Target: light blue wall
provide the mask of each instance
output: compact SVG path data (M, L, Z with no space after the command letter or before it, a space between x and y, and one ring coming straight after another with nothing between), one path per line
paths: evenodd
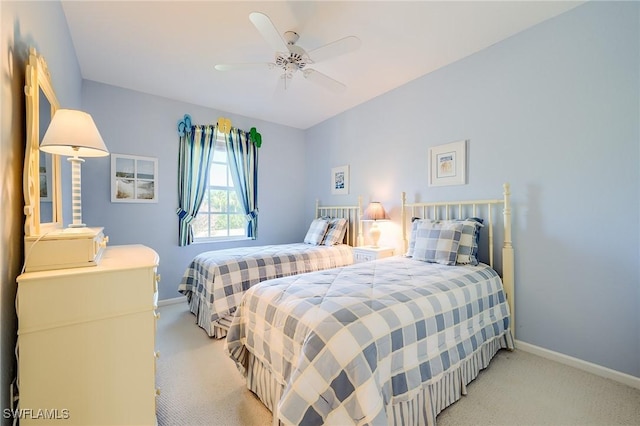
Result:
M1 31L0 53L2 57L0 121L0 169L1 173L0 198L0 322L0 405L2 409L9 408L9 386L16 373L15 366L16 318L15 311L16 277L20 272L23 260L23 214L22 175L26 134L24 86L28 49L33 46L47 60L54 88L62 105L71 108L78 108L81 104L81 75L65 18L59 2L44 2L0 1ZM12 420L3 418L2 423L8 425ZM68 175L68 168L62 171Z
M417 80L303 132L294 129L87 81L80 86L80 74L62 10L58 2L2 2L3 58L14 58L8 73L3 73L1 159L19 159L13 174L5 173L2 192L4 200L19 200L24 136L22 78L25 46L34 45L47 59L62 106L91 112L111 152L159 157L161 202L151 205L109 203L109 158L87 159L83 167L83 202L85 223L104 227L113 244L143 243L157 249L161 258L161 298L175 298L177 283L189 260L199 251L236 246L242 243L177 247L176 191L177 157L176 121L188 112L196 122L213 122L222 114L240 128L257 127L265 140L260 152L260 226L258 244L298 241L306 229L316 197L328 202L355 201L357 195L382 200L396 222L388 224L382 239L395 245L400 191L423 200L499 197L502 181L511 181L514 205L518 339L640 377L640 142L639 3L591 2L459 62ZM3 206L1 283L2 367L0 398L4 405L12 372L15 325L13 302L22 236L22 214L19 208L7 212ZM469 139L469 185L429 189L427 185L427 148L460 139ZM349 196L330 196L329 169L346 163L351 167L351 190Z
M194 255L203 251L247 245L261 245L302 241L308 224L304 224L305 156L304 133L300 130L154 96L90 81L84 81L82 92L83 109L92 115L110 152L159 158L159 203L153 204L110 203L110 157L86 159L82 171L83 221L90 226L104 226L111 245L139 243L152 247L159 253L161 279L159 292L160 299L179 297L177 287L186 268ZM194 124L215 123L220 116L231 118L232 126L247 130L255 126L262 135L263 143L259 151L259 227L257 240L210 244L196 244L186 247L179 247L177 233L177 182L178 148L177 122L187 113L191 115Z
M517 339L640 377L640 232L639 183L640 5L636 3L591 2L315 126L306 133L307 194L329 198L329 168L349 163L351 170L351 196L380 199L398 221L399 193L406 190L409 199L433 200L501 197L501 183L508 181L512 184L516 262ZM428 147L463 139L470 140L468 185L433 188L427 186L427 163Z

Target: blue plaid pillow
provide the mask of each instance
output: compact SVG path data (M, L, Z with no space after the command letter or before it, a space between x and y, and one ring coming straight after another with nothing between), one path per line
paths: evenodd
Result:
M463 225L462 232L459 243L456 262L458 264L467 264L476 265L479 263L477 258L479 234L480 230L483 225L480 219L470 218L472 219L460 220L454 220L450 222L462 223Z
M328 227L328 220L323 218L317 218L312 221L309 228L307 233L304 239L304 243L315 245L319 245L322 242Z
M457 264L468 264L477 265L479 262L477 257L480 235L480 228L483 227L483 219L473 217L464 220L458 219L443 221L441 223L459 222L464 224L458 248ZM414 252L415 246L417 229L421 224L427 222L432 223L439 222L431 219L421 219L413 217L412 220L412 226L409 243L408 250L405 256L412 257Z
M324 237L323 245L331 245L342 244L347 230L347 220L344 218L328 218L328 228Z
M459 222L436 222L424 221L417 227L416 240L413 256L414 259L418 260L446 265L456 265L457 253L462 232L463 224Z

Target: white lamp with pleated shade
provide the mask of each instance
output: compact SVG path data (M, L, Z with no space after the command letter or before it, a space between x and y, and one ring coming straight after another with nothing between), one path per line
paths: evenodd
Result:
M81 163L85 161L80 157L95 157L108 156L109 153L99 132L91 116L83 111L67 109L57 109L39 147L42 151L58 155L67 156L72 165L72 211L73 221L68 227L79 228L87 226L82 223L81 202Z
M377 221L385 221L390 220L384 208L380 202L376 201L372 201L367 207L363 215L362 221L369 221L373 222L370 228L369 233L372 240L372 247L377 248L381 232L378 226Z

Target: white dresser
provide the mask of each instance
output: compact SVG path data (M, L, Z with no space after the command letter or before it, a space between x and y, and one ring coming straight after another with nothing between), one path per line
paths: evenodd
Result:
M157 268L159 260L156 251L141 245L107 246L99 264L95 266L25 273L18 277L18 350L19 407L22 411L21 425L52 423L70 425L156 425L156 408L155 363L158 355L155 351L155 335L157 315Z

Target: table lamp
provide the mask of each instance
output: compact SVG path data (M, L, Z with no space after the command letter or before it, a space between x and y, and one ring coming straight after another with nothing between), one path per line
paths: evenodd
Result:
M57 109L40 145L40 150L53 154L67 156L72 166L72 212L73 222L69 224L69 228L82 228L86 226L82 223L81 202L81 164L85 161L80 157L98 157L110 155L100 134L90 114L78 110L64 109Z
M381 232L378 226L377 221L385 221L390 220L386 212L381 203L376 201L372 201L367 207L363 215L362 221L371 221L373 222L370 228L369 232L374 248L377 248Z

